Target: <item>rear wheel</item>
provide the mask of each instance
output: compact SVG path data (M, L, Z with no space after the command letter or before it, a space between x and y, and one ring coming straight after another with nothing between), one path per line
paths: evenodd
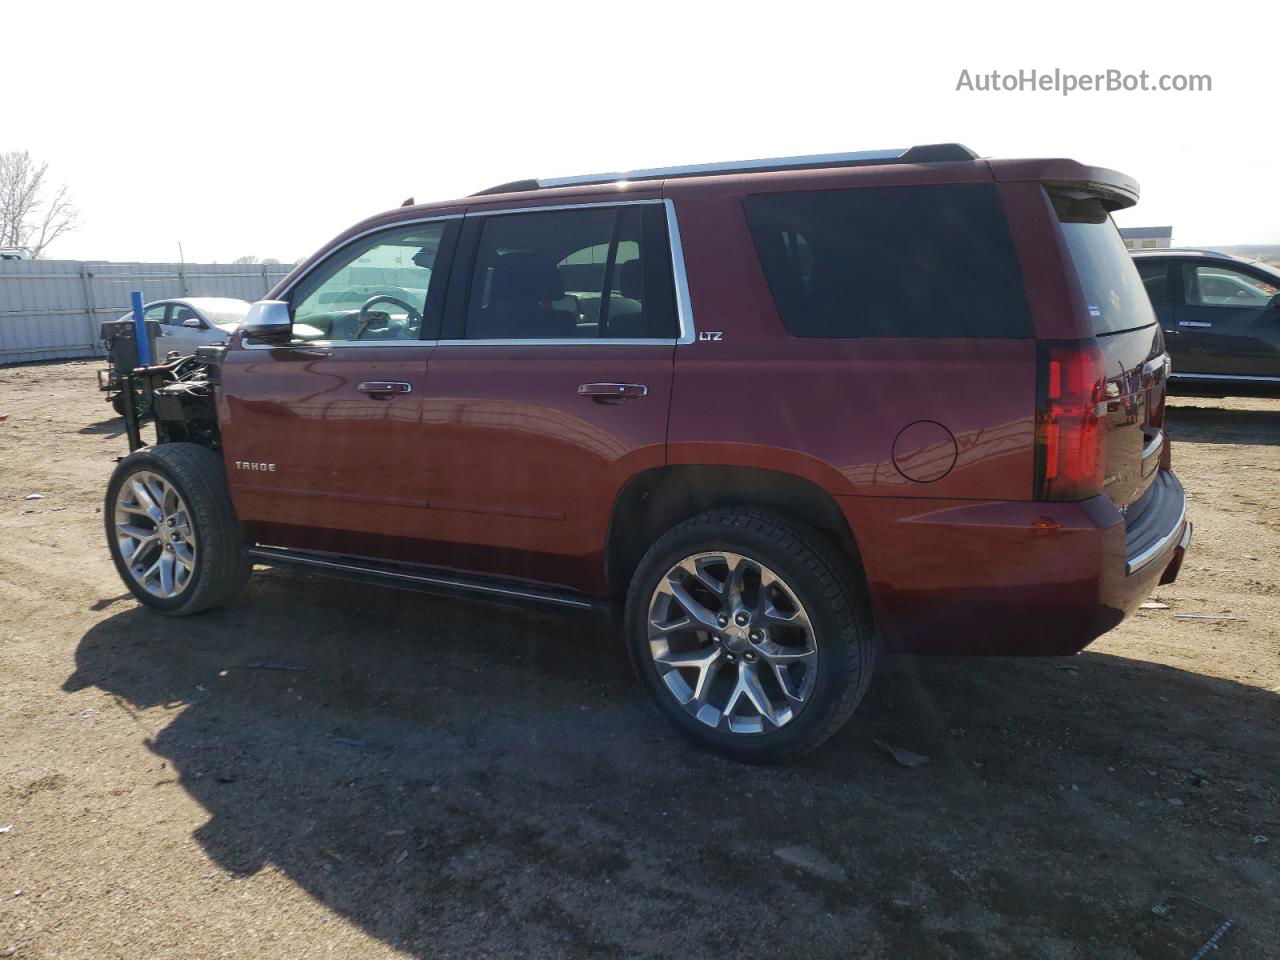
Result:
M119 462L108 486L104 511L107 537L112 558L127 587L144 605L175 615L195 613L228 602L242 587L250 569L228 490L221 458L209 449L190 443L173 443L140 449Z
M846 561L816 531L777 513L742 508L711 511L686 521L665 534L646 554L632 583L626 613L629 651L640 678L661 711L684 733L702 745L746 762L782 761L811 750L840 728L864 696L874 665L874 639L866 603Z

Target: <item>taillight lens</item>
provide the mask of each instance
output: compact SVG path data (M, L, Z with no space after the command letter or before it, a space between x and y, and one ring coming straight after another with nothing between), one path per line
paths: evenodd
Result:
M1040 355L1040 400L1037 413L1037 499L1058 501L1083 499L1101 493L1105 467L1103 446L1106 376L1102 351L1095 343L1042 344Z

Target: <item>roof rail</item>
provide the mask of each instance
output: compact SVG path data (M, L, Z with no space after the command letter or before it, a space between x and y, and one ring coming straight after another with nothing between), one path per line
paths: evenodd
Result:
M477 192L472 196L479 196L545 188L602 184L615 182L651 180L722 174L844 167L907 163L926 163L976 160L979 156L969 148L956 142L913 146L909 148L721 162L565 177L521 180L509 182Z

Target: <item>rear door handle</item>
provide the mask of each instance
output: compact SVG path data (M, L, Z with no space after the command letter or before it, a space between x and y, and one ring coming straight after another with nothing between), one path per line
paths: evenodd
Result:
M412 392L412 385L407 382L375 381L367 381L359 384L358 391L368 395L372 398L387 399L396 394L407 394Z
M607 382L582 384L578 388L578 395L590 397L597 402L606 403L616 403L629 399L637 399L647 396L648 390L647 385L638 384Z

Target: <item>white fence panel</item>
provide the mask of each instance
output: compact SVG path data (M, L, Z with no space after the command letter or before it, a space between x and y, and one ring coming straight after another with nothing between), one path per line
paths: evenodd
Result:
M100 323L129 313L131 291L141 291L145 301L186 296L236 297L250 301L259 299L292 269L292 265L236 264L127 263L37 260L33 261L0 261L0 365L39 360L96 356L105 353L99 334Z

